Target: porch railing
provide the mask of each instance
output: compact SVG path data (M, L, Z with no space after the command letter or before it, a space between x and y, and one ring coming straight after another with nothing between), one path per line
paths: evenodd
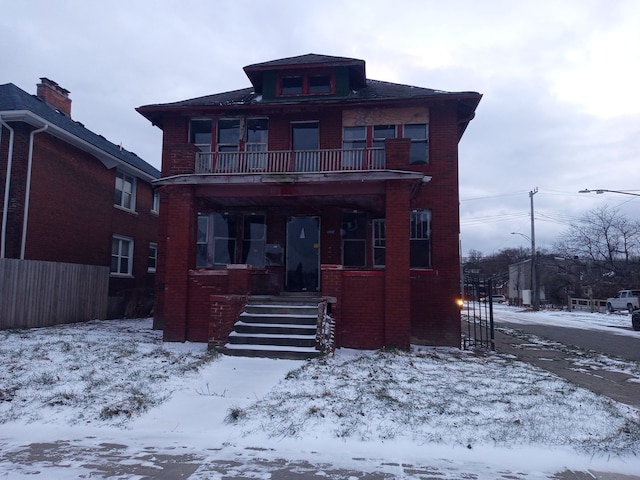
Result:
M362 149L346 150L341 149L302 151L231 152L197 152L196 157L195 173L218 173L222 174L243 173L275 173L347 171L380 170L385 168L385 148Z

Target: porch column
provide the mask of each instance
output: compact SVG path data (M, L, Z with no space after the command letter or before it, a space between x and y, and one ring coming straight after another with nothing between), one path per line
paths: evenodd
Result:
M168 186L168 200L165 206L165 221L161 222L161 229L160 234L165 245L164 260L164 278L160 279L164 300L163 316L164 330L164 341L186 341L188 296L188 271L194 267L196 235L195 224L196 218L194 189L190 186Z
M386 241L385 256L386 260L385 273L385 346L409 349L411 332L410 263L410 184L406 182L388 182L386 188Z

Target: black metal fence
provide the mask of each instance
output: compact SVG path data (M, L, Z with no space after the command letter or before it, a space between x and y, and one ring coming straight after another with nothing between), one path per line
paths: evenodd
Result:
M462 349L486 349L495 350L494 322L493 321L493 304L492 300L493 290L492 280L471 274L464 274L463 305L461 314L462 328Z

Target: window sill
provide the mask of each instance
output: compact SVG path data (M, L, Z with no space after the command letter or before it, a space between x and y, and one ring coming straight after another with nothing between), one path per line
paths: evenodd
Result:
M129 279L133 279L135 277L131 274L112 273L110 273L110 277L115 278Z
M115 204L114 203L114 208L133 215L138 215L138 212L134 210L128 209L119 205Z

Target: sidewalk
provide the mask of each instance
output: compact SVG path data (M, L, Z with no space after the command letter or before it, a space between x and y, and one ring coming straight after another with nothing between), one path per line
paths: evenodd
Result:
M535 344L521 338L501 332L496 328L495 332L496 352L514 355L523 361L549 371L597 394L604 395L617 401L631 406L640 409L640 383L636 381L628 381L632 376L599 364L595 360L587 362L589 366L585 366L585 352L575 347L566 346L549 341L549 344ZM500 324L517 330L518 325L512 325L502 322Z

